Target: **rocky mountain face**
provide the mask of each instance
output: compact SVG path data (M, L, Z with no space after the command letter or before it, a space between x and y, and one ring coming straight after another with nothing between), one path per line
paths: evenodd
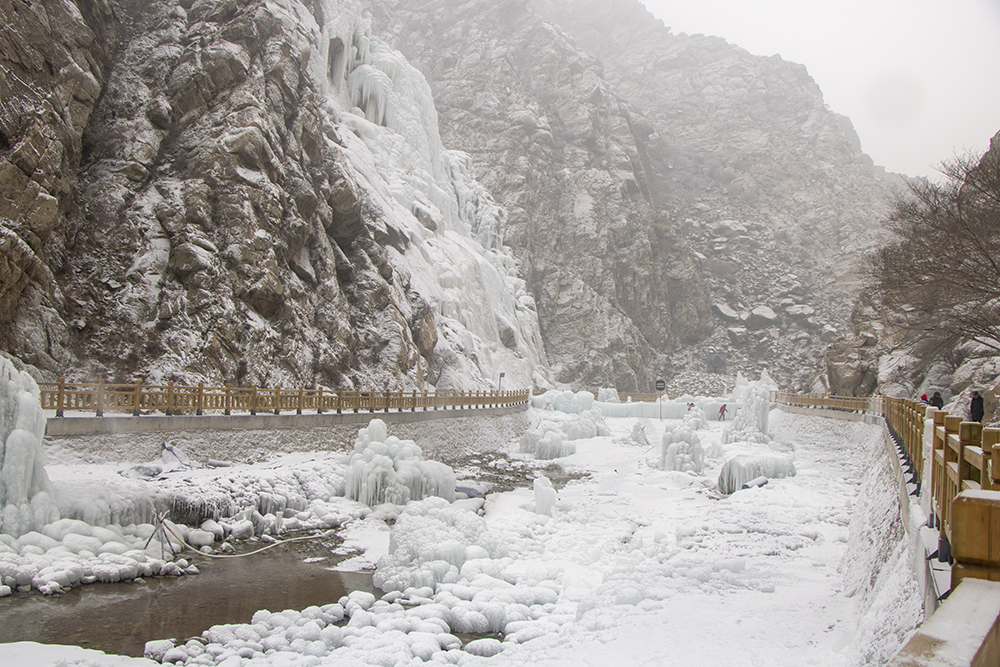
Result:
M849 120L830 111L804 67L775 58L756 57L718 38L673 34L634 0L539 0L506 3L382 0L373 7L375 23L394 36L393 44L424 72L432 86L445 142L471 154L480 179L509 211L507 242L514 248L536 300L550 359L558 380L584 386L605 383L646 389L657 375L698 390L710 365L750 371L765 364L783 382L801 388L823 385L824 348L848 322L857 287L856 260L879 240L878 224L898 179L883 172L863 153Z
M442 150L427 84L399 55L374 43L357 2L238 0L165 0L77 2L15 0L1 5L0 106L0 304L5 348L44 376L285 386L477 388L493 386L502 368L510 386L546 385L548 375L535 310L510 254L496 239L503 212L472 176L466 156Z
M633 1L354 0L9 0L0 9L0 330L3 347L45 377L347 387L488 387L505 371L508 387L549 384L646 390L660 376L676 388L714 392L728 375L767 367L782 384L802 388L826 386L826 344L848 327L859 255L879 241L878 224L896 181L865 157L848 120L830 111L802 65L754 56L717 38L674 34Z

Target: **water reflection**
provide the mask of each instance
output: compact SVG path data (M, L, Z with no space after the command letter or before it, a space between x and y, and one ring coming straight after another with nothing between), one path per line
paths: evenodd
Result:
M199 635L213 625L249 622L254 612L260 609L275 611L304 608L334 602L351 590L364 590L379 594L372 586L370 573L340 573L327 570L335 562L331 559L307 563L302 560L311 554L291 545L278 547L257 555L227 560L194 559L202 574L150 579L145 585L129 583L85 585L64 594L46 597L36 594L19 594L0 600L0 642L27 641L55 644L70 644L117 654L141 656L146 642L155 639L175 638L181 641Z

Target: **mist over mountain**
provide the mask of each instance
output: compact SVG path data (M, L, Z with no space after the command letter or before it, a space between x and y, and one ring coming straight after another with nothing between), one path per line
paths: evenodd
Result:
M0 45L0 314L4 348L47 377L384 388L486 388L504 371L514 386L603 386L647 390L658 376L677 388L711 391L733 373L767 367L780 382L799 388L825 387L827 344L849 329L860 255L880 241L880 222L901 179L871 164L848 120L828 109L804 66L751 54L718 38L674 34L636 2L540 0L534 2L181 0L69 2L37 0L0 8L7 30Z

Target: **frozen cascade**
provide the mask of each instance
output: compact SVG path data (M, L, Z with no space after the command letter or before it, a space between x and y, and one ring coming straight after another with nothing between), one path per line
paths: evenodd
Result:
M693 429L682 424L674 429L669 429L664 432L662 443L660 469L694 473L701 474L704 468L705 451L697 434Z
M739 490L750 481L762 476L773 479L794 476L796 472L795 467L790 457L784 454L759 454L737 455L725 463L721 469L718 481L719 492L727 495Z
M433 306L438 337L434 355L442 367L434 385L440 389L483 389L484 381L469 378L496 378L502 369L513 386L548 385L544 350L534 300L526 288L510 248L502 244L508 214L475 179L472 158L460 152L444 150L438 131L438 120L431 89L423 75L400 54L373 35L362 4L353 0L336 3L324 0L323 50L336 41L346 46L345 59L333 58L333 68L314 69L312 73L329 98L325 107L331 124L336 126L355 179L371 198L371 204L382 210L382 224L392 227L408 240L404 251L389 249L389 264L411 280L411 287Z
M769 391L759 385L751 386L743 402L743 406L737 410L736 417L725 427L722 438L724 444L740 442L767 443L771 441L768 435L768 423L770 407Z
M384 503L402 505L412 500L419 500L431 496L437 496L450 501L454 500L456 481L454 471L448 466L440 462L424 460L421 448L412 440L402 440L388 435L386 425L382 420L373 419L367 428L360 429L355 444L354 452L349 459L345 474L346 496L372 507Z
M41 444L45 429L45 418L41 408L39 387L27 373L17 370L8 358L0 355L0 509L0 533L16 537L59 518L58 510L51 494L51 486L44 469L44 457Z

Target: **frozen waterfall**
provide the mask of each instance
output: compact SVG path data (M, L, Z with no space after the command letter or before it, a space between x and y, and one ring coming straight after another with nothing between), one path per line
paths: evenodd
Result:
M44 461L41 443L45 429L45 418L41 408L39 387L27 373L17 370L8 358L0 356L0 509L0 533L16 537L37 527L58 519L58 509L50 494L51 486L44 469Z

